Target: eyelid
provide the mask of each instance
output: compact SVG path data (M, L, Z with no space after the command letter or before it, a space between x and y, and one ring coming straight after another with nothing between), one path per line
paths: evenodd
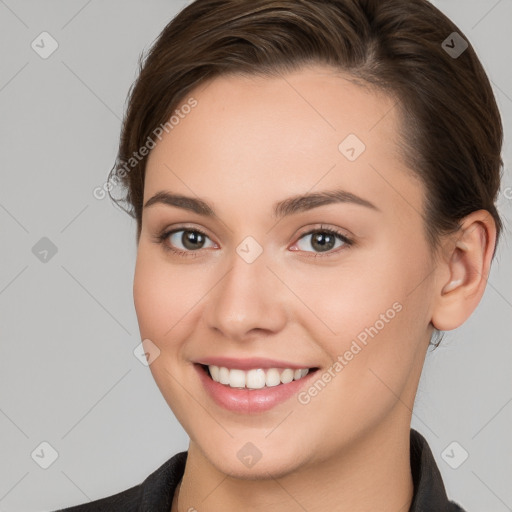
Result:
M304 236L316 232L321 232L325 231L334 233L340 236L349 240L352 238L346 231L334 226L326 225L327 224L318 223L303 229L299 230L299 232L296 236L297 240Z
M201 227L201 228L194 225L184 224L179 224L179 225L167 227L163 229L158 232L157 237L170 236L170 235L180 231L190 231L197 232L208 238L213 242L212 236L208 233L206 229Z

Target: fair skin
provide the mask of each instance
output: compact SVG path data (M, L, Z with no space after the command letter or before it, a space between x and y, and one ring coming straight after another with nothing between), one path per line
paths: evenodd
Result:
M149 367L164 397L190 438L188 458L177 502L175 493L172 511L263 511L408 511L413 495L409 448L409 430L414 399L433 326L445 331L456 328L469 317L483 295L495 241L495 226L488 212L479 209L464 219L460 233L444 237L440 258L434 261L424 234L421 212L425 193L420 182L411 178L396 149L398 121L393 99L353 84L325 67L314 66L277 78L222 76L190 93L199 104L155 146L149 156L144 188L144 204L160 190L208 201L216 215L208 216L159 202L144 209L134 281L134 299L142 339L150 339L161 352ZM211 356L276 358L316 369L319 378L365 329L373 325L395 302L403 306L324 388L305 405L293 397L267 411L250 414L222 408L206 393L192 361ZM293 196L335 189L344 189L374 204L377 209L349 202L326 204L277 219L272 215L273 204ZM323 253L307 233L320 227L338 230L354 242L351 246L338 239ZM183 245L182 231L156 244L158 233L172 229L200 230L208 235L197 247ZM337 147L349 133L355 134L367 147L355 161L349 161ZM248 235L254 238L264 251L249 265L235 249ZM258 448L262 458L250 468L242 464L236 453L249 441ZM164 244L189 253L181 255L164 250Z

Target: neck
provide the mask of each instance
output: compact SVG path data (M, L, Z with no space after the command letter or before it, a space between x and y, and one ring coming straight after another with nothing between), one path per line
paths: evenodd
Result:
M175 493L172 512L198 511L207 512L222 510L228 512L243 510L249 512L277 509L283 512L294 512L300 508L313 512L328 510L339 512L378 510L385 512L408 512L413 496L413 484L410 465L410 423L402 421L399 429L395 420L370 431L339 453L333 453L330 457L278 478L252 480L233 478L217 470L192 441L190 445L186 466L179 492Z

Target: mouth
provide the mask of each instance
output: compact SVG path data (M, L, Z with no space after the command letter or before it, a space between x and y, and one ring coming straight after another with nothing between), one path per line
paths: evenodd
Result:
M268 411L281 404L285 406L293 396L298 394L301 389L310 384L319 367L307 368L301 368L296 364L294 368L273 366L280 364L289 366L283 361L272 361L268 359L240 359L216 358L218 361L201 361L193 364L206 395L219 406L237 414L259 414ZM243 370L236 366L244 366ZM217 362L217 366L211 363Z
M319 367L294 369L290 368L256 368L248 370L212 365L198 364L202 371L212 380L217 383L229 388L251 390L257 390L284 386L294 381L299 381L303 379L308 375L318 371Z

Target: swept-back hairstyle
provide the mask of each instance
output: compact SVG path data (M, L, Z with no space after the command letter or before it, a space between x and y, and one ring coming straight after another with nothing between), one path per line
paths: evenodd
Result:
M326 64L359 84L388 94L395 102L400 121L399 147L402 158L412 175L419 179L425 190L423 217L426 236L434 255L439 245L441 235L457 231L461 219L473 211L484 208L494 218L497 231L495 252L503 224L495 205L499 190L503 164L501 156L503 133L501 118L489 80L471 44L454 23L426 0L195 0L167 24L145 57L141 56L139 75L130 91L120 141L117 161L109 176L122 184L124 196L114 200L137 220L137 242L141 229L145 170L148 145L158 127L167 124L178 105L200 84L219 75L238 74L276 76L312 63ZM463 49L466 43L468 47L459 55L449 49Z

